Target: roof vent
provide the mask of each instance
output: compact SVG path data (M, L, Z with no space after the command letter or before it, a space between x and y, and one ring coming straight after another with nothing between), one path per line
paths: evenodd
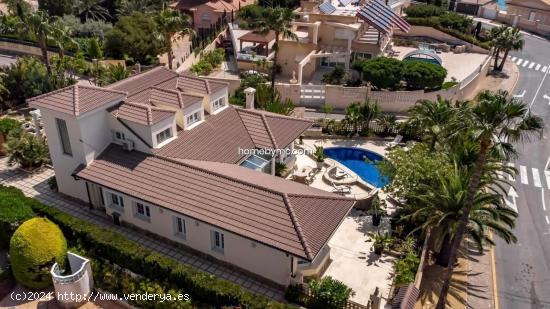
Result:
M131 140L126 140L122 141L122 149L126 151L130 152L134 150L134 142Z

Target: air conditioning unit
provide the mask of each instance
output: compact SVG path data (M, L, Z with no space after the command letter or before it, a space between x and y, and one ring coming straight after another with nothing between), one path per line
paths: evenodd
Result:
M125 140L123 141L122 142L122 146L123 150L130 152L131 151L134 149L134 142L131 140Z

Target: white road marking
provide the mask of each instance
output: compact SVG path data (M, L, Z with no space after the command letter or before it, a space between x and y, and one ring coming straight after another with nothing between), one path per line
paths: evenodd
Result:
M545 170L548 170L550 163L550 156L549 156L545 165Z
M548 216L547 215L545 216L546 222L549 226L550 224L550 220Z
M549 106L550 104L550 96L549 96L545 94L543 97L545 100L549 100Z
M540 71L539 70L541 66L542 65L538 64L537 65L535 68L536 71Z
M525 166L521 165L520 166L520 173L521 183L524 184L528 184L527 168Z
M529 103L529 108L528 110L529 112L531 108L537 98L540 91L543 85L548 74L548 72L547 70L543 77L539 86L530 104Z
M498 178L501 179L505 179L504 174L504 172L499 170L500 171L497 171Z
M520 66L521 62L522 64L523 59L517 59L519 60L515 63L519 66Z
M532 168L533 179L533 183L535 187L542 187L540 177L539 170L536 168Z
M535 65L535 63L533 62L529 65L529 69L532 69Z
M526 67L529 63L529 61L525 61L522 66L522 67Z
M541 71L544 73L546 72L548 67L546 66L544 66Z
M544 172L547 185L548 189L550 189L550 171L545 170Z
M518 212L518 210L516 202L516 198L518 198L519 197L513 186L510 186L510 188L507 195L510 197L511 197L512 201L511 202L507 199L505 199L507 206L514 210L517 214Z
M542 203L542 207L545 212L546 210L545 202L544 193L544 189L541 190Z
M515 179L513 175L513 173L509 174L508 173L508 177L509 181L515 181ZM508 162L508 166L514 168L514 163Z
M516 98L523 98L526 92L525 88L521 93L522 94L517 94L513 96Z
M512 57L512 61L514 61L515 62L517 58L518 57Z

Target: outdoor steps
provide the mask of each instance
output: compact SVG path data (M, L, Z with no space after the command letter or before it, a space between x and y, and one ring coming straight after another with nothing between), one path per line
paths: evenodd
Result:
M359 43L373 44L377 44L378 42L378 37L379 33L376 29L372 28L370 28L362 34L356 41Z

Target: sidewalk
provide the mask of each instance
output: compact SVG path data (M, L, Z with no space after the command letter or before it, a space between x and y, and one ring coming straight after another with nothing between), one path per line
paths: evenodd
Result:
M45 168L38 172L29 174L17 168L7 166L8 158L0 158L0 184L17 187L22 190L25 195L34 198L47 205L53 206L66 213L100 227L115 231L146 248L184 264L190 265L200 270L214 275L220 278L237 284L250 291L278 301L284 301L284 292L266 283L244 273L193 254L187 251L143 234L129 228L115 225L106 216L102 216L95 212L90 211L87 205L62 196L49 189L47 181L54 173L53 169Z
M482 79L474 90L464 99L469 100L474 99L475 97L480 91L485 90L497 91L498 90L505 90L512 94L517 83L519 79L519 70L516 64L509 59L507 59L503 70L500 74L496 75L489 74ZM488 72L491 72L494 59L491 59L491 67Z

